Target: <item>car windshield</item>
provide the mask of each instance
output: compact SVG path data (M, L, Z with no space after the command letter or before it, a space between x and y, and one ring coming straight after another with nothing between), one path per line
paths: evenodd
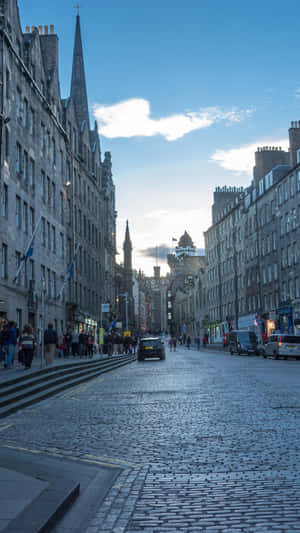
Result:
M146 346L150 347L154 346L158 346L160 344L160 340L158 339L142 339L141 341L141 345L146 347Z
M281 338L281 342L295 344L300 344L300 336L284 336Z
M239 336L240 343L241 342L244 343L255 343L256 341L256 337L255 333L247 331L239 333Z

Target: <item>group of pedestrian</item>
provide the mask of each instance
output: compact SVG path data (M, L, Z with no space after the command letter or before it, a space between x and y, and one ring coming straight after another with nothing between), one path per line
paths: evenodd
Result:
M92 330L84 330L84 329L80 332L73 331L67 330L66 334L61 334L58 340L58 344L57 346L60 357L79 356L82 358L86 357L92 357L94 353L95 349L95 339Z
M16 322L2 319L0 326L0 364L3 363L3 367L6 371L12 369L16 361L26 369L31 368L33 358L37 351L40 341L39 335L34 333L33 327L29 324L25 324L21 332L17 327ZM59 336L54 328L52 323L49 323L47 328L44 333L44 339L45 359L46 365L52 365L57 352L60 357L66 357L70 355L84 357L92 357L95 350L95 345L94 336L92 330L82 330L80 333L67 331L66 333Z
M171 336L168 342L170 351L176 351L177 342L177 338L173 336L172 338Z
M112 356L114 354L118 355L136 353L137 339L133 336L129 336L123 337L117 333L109 332L104 335L103 352L104 354L108 354L108 356Z

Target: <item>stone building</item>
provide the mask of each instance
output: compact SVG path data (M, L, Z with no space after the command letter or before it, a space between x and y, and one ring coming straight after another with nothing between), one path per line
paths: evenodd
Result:
M0 0L1 74L1 132L1 171L0 182L1 204L0 229L1 239L0 314L18 321L19 326L29 321L37 328L41 328L41 295L44 286L46 322L52 321L59 332L69 325L76 328L96 327L100 319L100 309L107 292L113 292L113 280L115 221L114 192L110 164L110 153L106 154L102 164L97 126L90 128L79 15L77 15L70 98L61 99L58 74L58 38L53 25L27 28L24 35L20 25L17 0ZM36 229L33 255L25 261L24 268L15 283L14 278L31 236ZM76 252L76 259L69 276L65 276ZM111 274L107 279L106 274L111 268Z
M168 327L171 334L178 336L186 334L194 338L197 336L202 336L203 330L203 323L205 318L204 285L203 285L206 262L205 257L196 255L196 249L190 236L185 232L180 239L178 245L175 249L175 254L168 254L168 264L170 269L170 273L168 279L167 300L168 320Z
M276 329L283 331L293 331L300 322L300 268L299 264L300 190L300 171L298 151L300 147L300 123L294 121L289 131L290 141L290 151L286 152L273 147L259 148L255 154L256 164L254 170L254 178L250 186L244 190L240 188L217 188L214 197L212 225L205 233L205 242L207 258L206 285L207 327L212 341L221 341L223 334L234 328L254 330L260 339L264 330L269 334Z

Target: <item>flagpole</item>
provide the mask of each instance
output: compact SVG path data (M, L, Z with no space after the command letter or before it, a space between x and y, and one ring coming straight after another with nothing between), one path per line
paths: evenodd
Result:
M26 250L21 261L16 273L14 280L15 283L18 278L19 274L20 274L25 263L27 258L27 255L33 242L40 225L42 219L41 215L32 235L26 248Z
M74 268L76 257L80 247L80 243L78 243L70 266L66 274L62 285L56 298L58 300L60 299L62 292L65 286L68 279L71 279L71 271L72 267Z

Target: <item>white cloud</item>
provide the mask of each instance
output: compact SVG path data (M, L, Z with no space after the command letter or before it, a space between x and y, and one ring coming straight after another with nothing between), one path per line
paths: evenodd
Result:
M109 138L143 136L149 137L161 134L167 141L173 141L182 137L186 134L192 131L208 127L215 123L224 120L227 124L239 122L251 114L254 110L238 110L234 109L226 111L216 107L203 108L196 112L188 111L156 119L150 118L150 102L141 98L132 98L110 106L100 105L95 104L93 107L94 114L99 124L99 128L102 135Z
M299 99L300 97L300 88L297 88L295 91L295 95L296 99Z
M255 158L254 154L258 146L279 146L288 151L288 139L282 139L277 140L271 139L264 140L266 139L257 141L254 143L244 145L237 148L233 148L228 150L216 150L210 159L213 161L218 163L222 168L239 173L245 173L250 176L252 176L253 169L255 162Z

